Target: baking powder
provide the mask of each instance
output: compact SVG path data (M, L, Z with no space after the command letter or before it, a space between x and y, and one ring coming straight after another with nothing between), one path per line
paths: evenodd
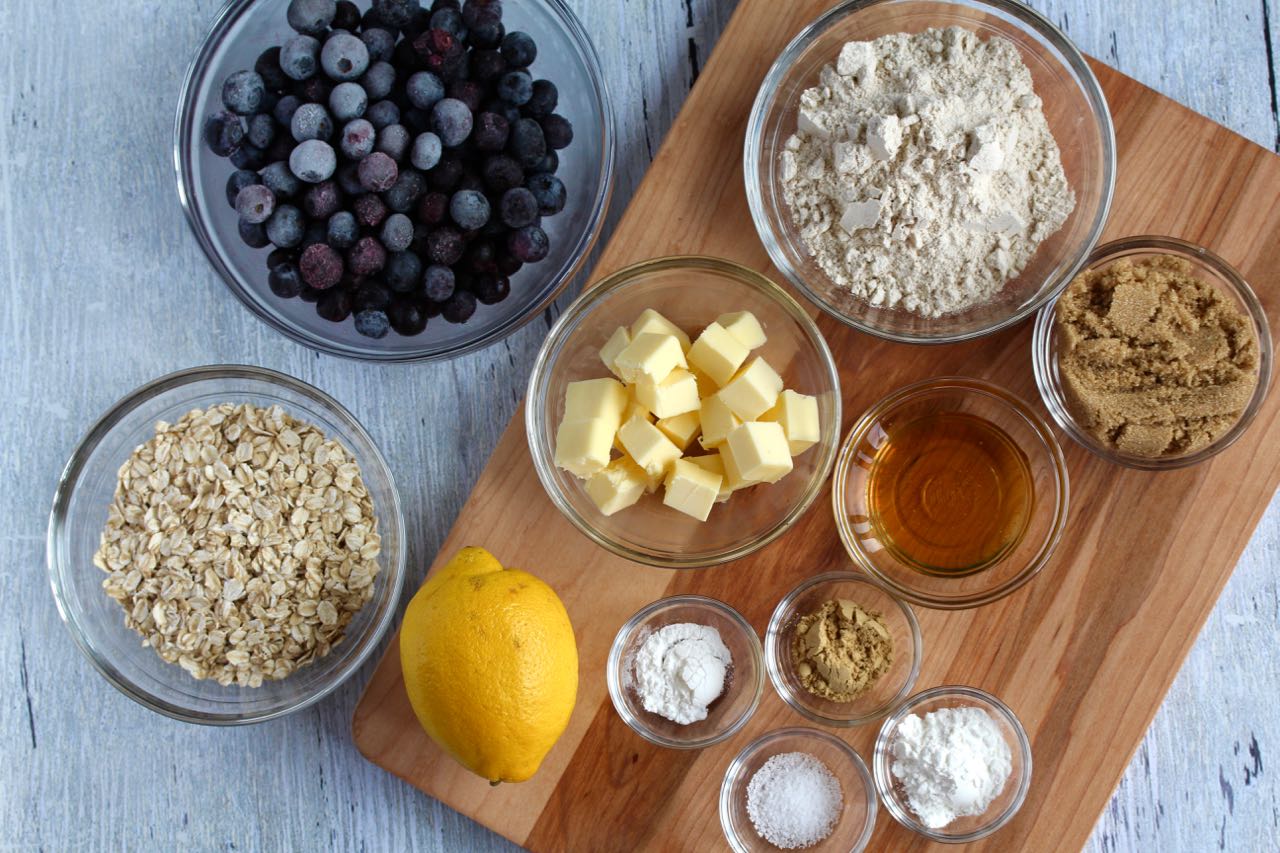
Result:
M703 720L707 717L708 705L721 695L732 656L715 628L693 623L678 623L661 627L646 638L635 657L634 666L635 685L644 709L683 725Z

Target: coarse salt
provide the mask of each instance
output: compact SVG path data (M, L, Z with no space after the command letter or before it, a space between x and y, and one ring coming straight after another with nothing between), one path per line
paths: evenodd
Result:
M803 751L772 755L753 775L747 786L747 813L757 834L766 841L781 849L799 849L814 845L831 834L843 810L843 797L840 784L824 763Z

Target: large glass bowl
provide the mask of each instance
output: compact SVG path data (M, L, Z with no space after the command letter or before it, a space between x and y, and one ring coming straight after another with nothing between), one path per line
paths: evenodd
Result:
M945 343L975 338L1015 324L1045 303L1069 282L1099 238L1108 214L1114 189L1116 166L1114 130L1103 92L1083 56L1061 31L1035 10L1015 0L846 0L816 19L791 41L766 75L750 115L745 138L744 161L745 184L753 220L775 266L825 311L852 327L884 339L910 343ZM960 25L986 38L1002 37L1016 45L1031 73L1047 119L1060 150L1067 179L1076 196L1076 208L1059 231L1042 244L1020 276L1008 282L994 300L965 311L930 319L902 309L877 308L837 287L810 256L798 233L782 193L780 152L796 127L799 99L804 90L816 84L822 67L834 61L844 42Z
M87 433L68 461L54 497L48 533L47 561L54 597L61 616L77 645L113 686L146 707L179 720L212 725L233 725L264 721L305 708L336 689L371 654L392 621L405 574L406 550L404 523L398 494L389 467L368 434L349 412L328 395L296 379L262 368L229 365L199 367L177 372L148 383L115 404ZM372 596L347 626L343 639L327 654L278 681L264 681L261 687L220 686L215 680L195 680L180 665L167 663L125 624L122 607L101 588L106 575L92 563L117 483L117 471L136 447L152 438L157 420L173 422L192 409L226 402L277 405L296 418L310 422L353 453L373 502L383 546Z
M822 491L834 461L841 421L839 377L830 350L813 320L791 296L759 273L719 258L687 256L650 260L619 270L586 290L563 314L550 332L537 357L530 380L525 413L527 439L538 476L555 506L586 536L623 558L661 567L692 568L722 563L748 555L785 533ZM656 310L687 331L696 332L725 312L752 311L763 325L769 341L757 350L779 373L787 388L817 397L822 434L818 443L794 459L794 469L776 484L757 486L734 494L726 503L715 506L705 523L664 506L659 497L645 496L638 504L606 517L586 493L583 481L554 465L555 435L562 416L566 389L570 382L610 376L598 353L618 326L628 326L648 307Z
M225 199L225 182L235 168L228 159L216 156L203 144L201 130L206 115L221 109L220 90L226 75L252 66L259 53L293 34L286 21L287 0L232 0L219 13L190 66L179 97L174 148L178 195L189 223L207 257L235 296L268 325L298 342L328 354L368 360L395 362L448 358L495 343L538 315L564 288L585 261L603 225L614 176L615 132L612 110L597 55L583 27L562 0L524 0L504 6L506 29L527 31L539 45L538 56L532 68L536 76L552 80L560 90L557 110L574 124L574 141L561 152L558 173L569 191L565 210L543 221L552 244L545 260L524 266L511 280L511 296L496 305L480 305L468 323L457 325L433 317L423 333L407 338L392 332L380 340L358 335L350 318L335 324L318 317L314 306L299 299L281 299L270 293L265 259L271 247L254 250L243 243L237 234L237 216Z

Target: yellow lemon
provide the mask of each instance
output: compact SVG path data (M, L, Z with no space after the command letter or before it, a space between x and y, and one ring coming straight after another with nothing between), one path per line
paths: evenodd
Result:
M578 657L572 626L562 602L547 584L523 570L504 568L487 550L472 547L463 549L420 588L407 608L399 640L402 668L409 700L423 729L461 764L493 783L523 781L532 776L566 727L575 702L578 680Z

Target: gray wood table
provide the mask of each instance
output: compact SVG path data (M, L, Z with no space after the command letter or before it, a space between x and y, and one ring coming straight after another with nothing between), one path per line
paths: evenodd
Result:
M21 850L122 849L243 850L507 850L510 844L362 760L349 740L350 715L373 663L320 705L283 720L243 729L208 729L173 722L136 706L105 683L75 649L53 606L44 568L45 512L61 466L84 430L112 401L156 375L201 363L246 362L275 368L320 386L352 409L386 452L404 491L411 544L409 589L416 587L519 399L546 325L535 322L500 345L449 363L384 368L318 356L273 333L243 309L215 276L179 215L170 165L172 114L184 69L220 2L43 2L9 0L0 15L0 334L4 384L15 396L0 406L0 501L6 521L0 545L0 848ZM1280 638L1280 501L1273 502L1088 845L1091 851L1273 850L1280 846L1277 773L1264 767L1280 723L1277 642ZM1280 150L1277 86L1280 9L1270 0L1035 0L1085 50L1271 149ZM733 0L571 0L600 49L618 115L620 166L611 224L616 222L732 11Z

